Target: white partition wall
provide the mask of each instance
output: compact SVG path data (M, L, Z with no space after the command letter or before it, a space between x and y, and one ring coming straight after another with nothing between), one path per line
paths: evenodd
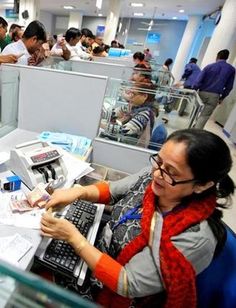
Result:
M143 148L110 141L100 138L95 138L93 145L93 160L98 164L113 168L118 170L132 174L137 172L149 164L149 157L151 153L155 153L154 151L148 150Z
M86 61L75 61L71 60L71 65L72 71L77 72L88 74L98 74L103 76L107 76L109 78L125 79L126 80L130 79L131 75L132 75L133 69L131 66L127 66L123 64L109 63L98 62L90 61L92 62Z
M18 68L20 72L19 109L18 128L39 132L47 130L62 132L80 135L93 139L97 134L100 121L100 117L108 78L99 76L92 76L78 73L57 71L41 68L35 68L19 66L6 65L3 69L9 70Z

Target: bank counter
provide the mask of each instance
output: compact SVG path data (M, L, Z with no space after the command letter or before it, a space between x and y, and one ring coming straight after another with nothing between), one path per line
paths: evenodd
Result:
M17 65L1 65L1 112L0 145L1 151L8 152L18 144L33 140L43 131L62 132L86 137L92 140L92 152L89 161L109 169L118 170L126 174L133 174L149 164L149 156L156 152L149 148L121 142L100 134L105 131L111 123L112 110L125 103L121 94L132 86L128 82L99 75L95 75L55 69L28 67ZM38 230L23 228L15 228L0 224L1 236L11 235L16 231L24 237L25 236L31 241L33 246L20 262L20 270L2 263L0 272L4 277L9 276L12 293L3 297L6 301L20 297L18 291L29 294L30 299L33 295L35 301L45 300L50 302L50 306L61 307L59 303L66 303L67 298L71 299L67 306L73 307L74 302L81 303L74 295L65 293L41 279L25 272L20 272L30 269L36 251L42 239ZM183 127L191 127L201 107L201 102L195 92L184 92L184 90L176 90L168 88L159 88L158 92L154 93L157 97L164 96L181 98L185 97L190 104L186 108L186 120ZM0 173L9 171L8 164L0 164ZM0 278L0 292L4 292L5 280ZM172 129L179 129L178 120ZM30 288L39 291L32 294ZM85 307L91 307L86 302ZM33 307L28 304L23 307ZM83 300L80 307L84 307ZM46 294L47 288L50 292Z

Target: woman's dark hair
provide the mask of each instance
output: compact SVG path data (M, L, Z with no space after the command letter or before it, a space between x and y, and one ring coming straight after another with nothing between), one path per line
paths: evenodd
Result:
M133 56L133 59L140 59L138 60L143 61L145 57L145 55L141 52L135 52Z
M164 66L165 64L168 68L173 62L173 59L169 58L165 60L167 61L164 62Z
M234 193L234 183L228 174L232 166L232 160L229 149L225 142L218 136L206 130L194 129L186 129L182 130L179 130L171 134L167 139L167 141L182 142L186 144L187 162L191 169L195 179L199 184L204 184L210 181L212 181L216 184L201 194L202 196L214 192L218 198L224 198L229 199L230 195ZM227 207L227 202L218 206Z

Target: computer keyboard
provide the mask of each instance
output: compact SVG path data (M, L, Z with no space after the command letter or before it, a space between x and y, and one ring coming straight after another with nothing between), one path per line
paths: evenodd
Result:
M79 255L76 255L73 248L66 242L61 240L57 240L53 239L48 246L45 252L44 256L44 260L53 265L58 269L68 273L73 273L74 270L80 259ZM93 223L96 213L97 207L92 203L85 201L77 200L70 206L65 216L65 218L75 225L80 232L84 237L87 237L89 230Z

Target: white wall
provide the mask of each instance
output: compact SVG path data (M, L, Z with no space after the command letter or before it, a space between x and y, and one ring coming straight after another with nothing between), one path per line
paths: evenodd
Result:
M82 28L86 28L90 29L93 33L95 36L96 34L97 26L100 25L101 25L105 26L106 22L106 18L104 17L98 17L84 16L83 19L82 24Z
M50 34L54 34L53 31L53 22L54 18L53 14L49 13L51 12L43 11L41 9L40 14L39 20L42 22L46 29L46 32Z

